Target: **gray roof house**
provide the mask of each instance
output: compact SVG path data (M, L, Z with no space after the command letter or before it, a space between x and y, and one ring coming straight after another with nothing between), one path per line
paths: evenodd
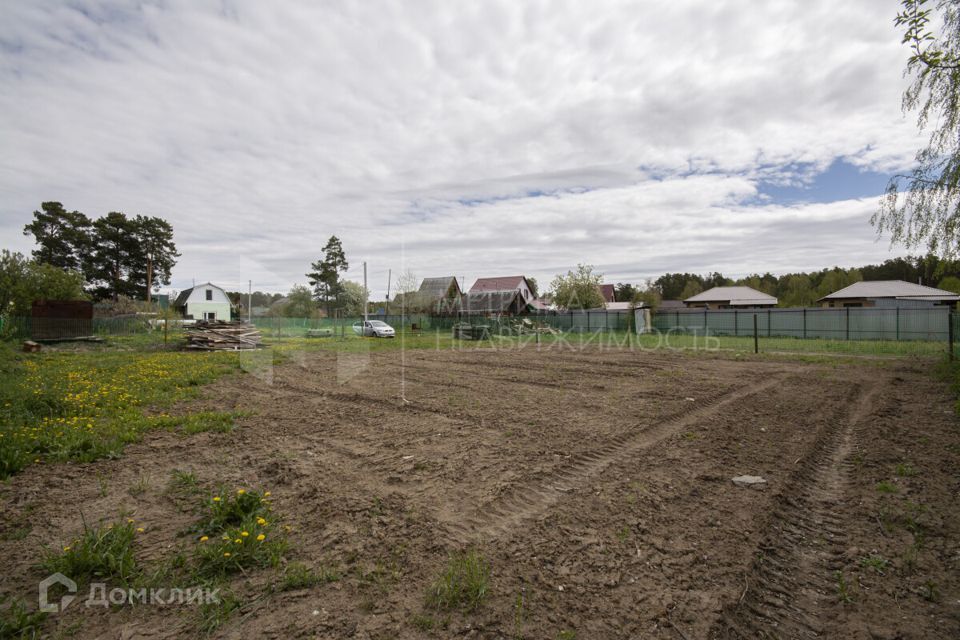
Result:
M919 308L940 305L952 305L960 301L960 295L944 290L899 280L890 280L886 281L863 281L855 283L821 298L818 302L827 307L884 307Z
M451 276L423 279L415 297L418 303L436 313L454 313L458 307L463 294L456 277Z
M777 298L745 286L721 286L712 288L682 301L688 307L701 307L721 309L728 308L767 308L776 306L778 302Z

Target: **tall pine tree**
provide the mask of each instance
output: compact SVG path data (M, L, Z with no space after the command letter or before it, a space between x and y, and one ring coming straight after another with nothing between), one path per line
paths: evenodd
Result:
M340 297L343 290L340 275L348 269L348 264L340 240L332 235L323 249L323 258L311 264L311 272L306 274L308 280L314 291L314 298L324 305L328 316L332 316L334 309L339 307Z

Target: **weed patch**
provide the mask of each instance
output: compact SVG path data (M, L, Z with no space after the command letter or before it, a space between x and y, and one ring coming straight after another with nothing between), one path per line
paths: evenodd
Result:
M253 567L277 566L288 546L283 530L278 527L269 504L270 492L261 493L241 488L232 493L222 491L205 501L203 518L192 530L199 535L194 552L197 577L218 578Z
M12 599L8 605L4 599L0 599L0 639L15 638L29 639L42 637L41 628L47 614L37 611L30 611L20 599Z
M428 606L440 610L460 610L471 611L477 608L489 593L490 566L476 550L453 553L448 560L446 568L428 590L427 599Z
M144 529L136 527L133 521L128 519L124 524L110 524L99 527L85 527L81 535L69 542L58 551L49 551L41 563L42 568L51 573L59 572L80 583L87 583L94 580L117 580L125 584L129 583L139 572L133 552L133 543L138 533L142 533Z
M204 354L172 352L151 353L123 352L94 352L74 353L52 352L28 356L18 354L11 358L10 365L0 368L0 479L13 475L29 464L67 460L83 462L120 455L126 444L138 441L147 429L180 425L185 433L233 428L230 414L197 414L183 418L175 418L166 414L146 415L145 407L160 408L196 395L199 386L240 368L237 354L223 353Z

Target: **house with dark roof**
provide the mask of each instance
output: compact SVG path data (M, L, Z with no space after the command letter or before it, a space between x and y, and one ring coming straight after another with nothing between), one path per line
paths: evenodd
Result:
M745 286L718 286L684 300L685 306L689 308L733 309L748 308L768 308L775 307L778 302L777 298Z
M224 289L208 282L204 284L195 286L180 292L173 305L174 310L179 313L185 318L190 318L198 320L231 320L231 303Z
M524 275L503 277L481 278L477 279L469 291L462 298L462 311L469 314L483 314L487 315L498 314L515 315L525 312L531 304L536 305L536 300L529 282Z
M523 300L524 304L534 299L533 291L528 280L523 275L519 276L480 278L474 283L469 292L470 294L496 292L504 292L515 291L519 293Z
M428 309L433 313L443 314L454 313L458 310L463 293L456 278L452 276L445 277L424 278L416 294L417 303L421 308Z
M818 302L825 307L855 307L920 308L956 304L960 299L960 295L944 290L899 280L888 281L860 281L821 298Z
M613 284L600 284L598 288L606 303L615 303L615 289Z
M461 309L463 313L473 315L516 315L525 312L529 303L525 300L519 290L507 290L503 291L487 291L469 292L461 298Z

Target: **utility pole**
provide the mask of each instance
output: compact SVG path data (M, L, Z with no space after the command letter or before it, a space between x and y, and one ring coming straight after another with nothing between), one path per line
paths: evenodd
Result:
M252 279L248 281L248 324L252 322Z
M368 313L367 304L368 300L367 279L367 263L363 261L364 279L364 303L363 308L364 322L366 323L368 319Z
M152 271L153 267L152 262L152 258L148 257L147 262L147 278L146 301L149 304L151 301L152 277Z
M392 268L388 269L388 284L386 296L386 301L389 302L390 298L390 292L392 276Z

